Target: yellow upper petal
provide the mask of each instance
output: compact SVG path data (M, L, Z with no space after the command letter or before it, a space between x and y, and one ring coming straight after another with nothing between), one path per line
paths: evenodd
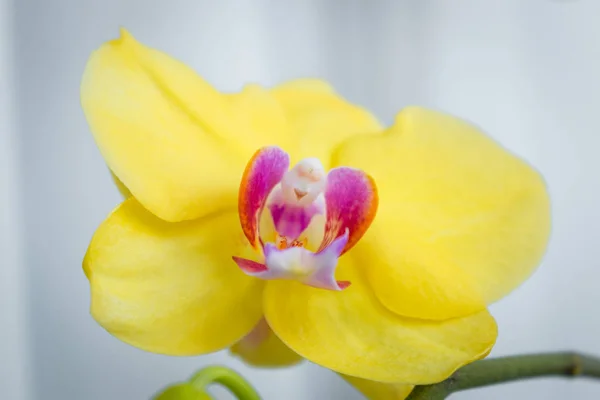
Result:
M280 86L270 91L255 85L247 85L239 94L221 94L184 64L163 53L138 43L127 31L122 30L120 38L106 43L92 54L86 66L81 85L81 101L87 119L101 152L110 168L118 178L145 207L160 218L170 221L190 220L234 205L240 176L246 162L257 149L269 145L277 145L289 151L294 162L306 157L318 157L327 164L334 148L354 134L377 131L380 127L376 119L367 112L337 96L326 84L316 80L298 80Z
M381 126L375 117L367 111L345 100L336 94L332 87L322 81L314 79L299 79L282 84L273 89L272 93L282 106L293 136L291 146L285 149L291 155L292 165L304 158L313 157L319 158L325 168L329 168L332 153L342 142L355 135L380 131Z
M413 385L403 384L384 383L363 379L345 375L341 375L344 379L352 385L364 395L367 399L374 400L404 400L410 393L414 387Z
M266 90L251 87L233 98L219 93L184 64L160 52L140 44L124 30L120 38L105 44L92 54L87 64L81 84L81 98L83 109L96 141L109 167L141 203L157 216L170 221L192 219L215 211L235 206L237 187L246 161L262 142L275 142L280 136L286 136L285 118L281 107Z
M297 364L304 359L283 343L273 332L263 318L252 331L244 338L232 346L230 350L234 355L238 356L251 365L261 367L280 367L289 366Z
M336 159L337 165L347 165L363 169L373 176L379 188L380 204L376 220L353 254L366 266L369 279L379 299L390 309L402 315L424 318L441 319L472 313L507 294L529 276L541 260L548 240L550 228L550 205L545 185L539 174L526 163L504 149L473 126L456 118L437 112L412 107L400 112L394 125L382 135L373 135L352 139L340 147Z
M222 213L191 222L169 223L159 219L148 212L135 199L131 198L121 204L96 231L84 260L84 269L90 281L91 293L91 313L102 326L118 338L137 347L154 352L176 355L198 354L215 351L229 346L247 334L262 317L261 304L262 281L245 275L230 258L232 254L250 255L251 251L239 227L239 222L235 212Z
M494 344L497 333L495 321L486 310L470 316L443 321L430 321L407 318L395 314L380 304L356 266L349 265L351 252L341 260L336 278L351 281L351 286L341 292L317 289L292 281L268 281L263 304L266 319L273 330L285 344L307 359L340 373L370 380L393 383L426 384L443 380L461 366L486 355Z

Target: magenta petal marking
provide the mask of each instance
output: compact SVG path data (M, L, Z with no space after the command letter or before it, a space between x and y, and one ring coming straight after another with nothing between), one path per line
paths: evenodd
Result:
M246 237L254 248L258 248L261 243L259 232L259 218L268 197L273 188L280 182L289 168L290 162L289 155L278 147L273 146L263 148L257 151L245 169L239 189L238 208L242 229Z
M245 272L249 274L254 274L263 272L268 270L267 269L266 265L250 260L234 256L233 255L233 259L240 268Z
M351 282L349 281L337 281L337 284L340 289L341 290L345 289L351 285Z
M377 189L374 180L361 170L345 167L340 167L331 170L327 176L327 185L325 189L326 215L325 235L318 251L324 249L347 230L349 230L349 238L340 254L344 253L354 246L367 230L375 216L378 205Z
M285 204L281 190L272 197L272 201L268 207L271 213L277 233L291 240L296 240L300 235L309 225L313 217L318 214L322 214L324 210L315 202L305 207Z

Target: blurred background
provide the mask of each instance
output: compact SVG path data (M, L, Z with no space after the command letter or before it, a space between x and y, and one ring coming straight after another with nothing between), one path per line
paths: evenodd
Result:
M204 364L223 363L240 371L257 386L265 399L361 399L360 395L330 371L309 364L278 371L253 370L222 352L206 357L172 358L142 352L111 337L89 315L89 289L80 264L92 233L120 199L85 122L79 102L79 83L88 55L103 42L117 36L119 26L126 26L139 40L181 59L221 90L236 90L249 81L270 85L292 78L309 76L327 79L348 99L373 110L383 121L390 122L398 110L412 103L432 107L472 120L510 149L533 163L547 179L553 202L553 235L546 258L536 274L512 295L491 307L501 329L493 355L568 349L600 353L600 207L600 1L504 0L373 1L347 0L252 1L36 0L0 1L0 396L4 400L66 400L145 399L165 384L184 379ZM554 379L531 381L459 393L455 399L600 399L600 383Z

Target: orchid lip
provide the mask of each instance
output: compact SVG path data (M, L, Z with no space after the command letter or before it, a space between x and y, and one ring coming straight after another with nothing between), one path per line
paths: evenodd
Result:
M237 257L232 257L238 266L248 275L267 280L280 279L299 281L313 287L332 290L343 290L351 284L347 281L339 281L334 278L334 273L339 256L348 239L348 232L340 237L324 250L314 253L302 247L291 247L284 249L280 249L272 243L267 243L264 248L265 262L261 263Z
M361 170L345 167L334 168L327 173L318 159L310 158L302 160L290 169L289 155L277 147L267 147L259 150L250 161L244 173L240 187L238 206L242 228L250 243L259 251L262 258L261 262L233 256L233 260L246 274L267 280L278 279L295 280L314 287L332 290L344 290L351 282L337 281L334 277L339 258L355 244L366 231L375 216L378 203L377 191L373 180ZM313 225L323 223L320 243L313 252L305 246L312 243L309 232ZM263 218L269 219L274 228L274 235L269 235L258 227ZM319 215L323 216L323 220L315 218Z

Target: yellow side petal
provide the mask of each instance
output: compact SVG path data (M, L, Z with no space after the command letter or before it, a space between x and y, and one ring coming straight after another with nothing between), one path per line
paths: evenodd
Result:
M135 199L131 198L121 204L97 230L88 249L83 265L91 284L91 314L104 328L123 341L145 350L172 355L188 355L206 353L226 348L247 334L261 318L261 297L263 281L244 275L231 259L231 254L251 256L251 251L239 227L239 221L235 212L222 213L191 222L169 223L159 219L148 212Z
M263 305L267 322L282 341L304 358L340 373L366 379L391 383L426 384L440 381L448 377L459 367L488 354L496 339L497 331L495 321L486 310L470 316L443 321L430 321L406 318L393 313L380 303L355 265L351 265L350 253L341 260L336 279L351 281L351 285L343 291L331 291L313 288L294 281L269 281L266 286Z
M346 375L341 375L344 379L364 395L367 399L374 400L404 400L410 393L414 387L413 385L403 384L383 383L354 377Z
M232 354L238 356L247 363L253 366L262 367L282 367L294 365L304 360L303 358L293 351L280 340L273 332L264 319L262 319L253 330L244 338L232 346L230 350Z
M381 125L374 116L364 109L348 102L334 92L332 87L322 81L314 79L301 79L285 83L274 88L271 92L284 109L293 137L292 145L284 150L289 152L293 163L308 157L318 157L326 168L330 168L331 153L344 141L357 134L376 132L381 129Z
M401 315L424 318L440 319L469 314L504 296L530 276L544 254L550 231L550 205L545 185L539 174L525 162L507 151L475 127L459 119L438 112L412 107L400 112L394 125L384 134L365 136L348 141L337 152L336 163L363 169L375 178L379 190L380 202L378 214L368 233L353 253L363 262L376 294L387 307Z
M221 94L182 63L160 52L139 43L123 29L120 38L106 43L92 54L86 66L81 85L81 101L87 119L99 148L109 167L143 205L157 216L169 221L189 220L215 211L235 206L239 178L249 157L262 145L271 144L286 135L284 115L280 105L267 91L252 87L235 96Z
M131 197L131 193L127 187L120 181L118 177L111 172L111 176L117 188L125 200L126 199L130 197Z

